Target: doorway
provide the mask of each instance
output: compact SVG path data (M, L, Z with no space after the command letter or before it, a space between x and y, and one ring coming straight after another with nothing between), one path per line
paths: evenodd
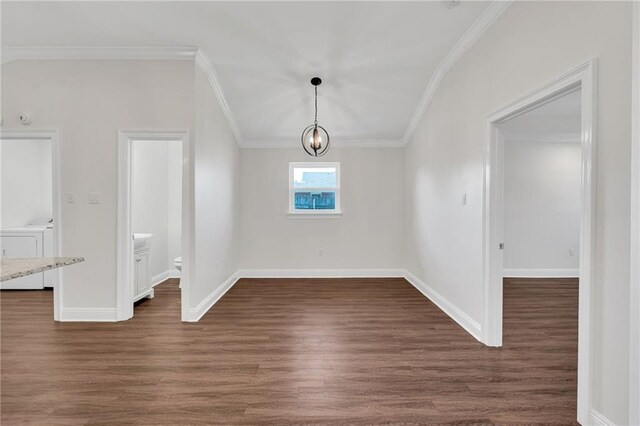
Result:
M188 274L190 257L188 227L190 209L187 202L190 188L188 166L189 141L187 132L156 132L122 131L120 135L119 149L118 266L118 320L127 320L134 316L134 307L155 296L155 285L166 283L173 285L179 278L183 314L185 310L189 285Z
M59 161L59 145L56 131L1 131L0 135L1 179L2 183L1 202L2 255L12 257L56 257L61 255L61 223ZM54 320L61 321L62 295L62 269L56 269L4 282L1 289L38 289L53 288Z
M579 277L581 156L580 143L581 117L581 89L572 91L498 125L504 139L503 154L504 173L503 184L503 346L515 357L532 357L539 373L535 376L553 385L555 395L554 402L575 413L577 398L578 308Z
M577 259L579 281L578 298L578 333L577 420L584 424L588 423L591 397L591 288L593 245L593 219L595 207L594 150L596 92L595 87L595 62L591 60L562 75L501 109L487 118L487 138L485 172L484 280L485 291L483 333L483 342L490 346L502 346L503 330L503 273L505 257L505 212L504 208L505 182L505 135L502 127L510 121L561 98L579 92L580 123L579 128L580 174L579 196L580 200L579 237L578 249L572 253Z

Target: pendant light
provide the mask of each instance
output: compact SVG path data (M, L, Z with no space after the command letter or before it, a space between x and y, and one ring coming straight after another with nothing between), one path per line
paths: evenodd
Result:
M310 156L319 157L325 154L329 148L329 134L322 126L318 125L318 106L317 104L318 86L323 82L318 76L311 79L311 83L314 87L315 93L315 118L314 123L303 130L301 140L303 148Z

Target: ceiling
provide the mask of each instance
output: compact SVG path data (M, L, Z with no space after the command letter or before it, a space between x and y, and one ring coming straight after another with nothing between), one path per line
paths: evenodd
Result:
M242 140L250 143L296 142L302 129L313 122L313 89L308 80L316 75L325 80L319 89L319 121L330 133L333 140L346 144L365 141L375 144L401 143L404 134L437 67L458 41L487 8L491 2L463 2L458 8L446 9L441 2L84 2L14 2L2 1L2 47L198 47L206 54L216 71L228 105L238 125Z
M580 143L581 123L581 90L575 90L514 118L500 125L506 141L520 141L529 142L533 139L543 141L573 142Z

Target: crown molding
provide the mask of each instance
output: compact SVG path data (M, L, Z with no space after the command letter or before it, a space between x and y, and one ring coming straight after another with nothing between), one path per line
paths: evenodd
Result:
M240 130L234 115L226 99L223 89L213 65L204 52L200 49L198 49L195 56L195 62L203 71L206 75L211 87L219 102L221 108L226 118L231 131L238 146L242 147L242 138Z
M492 25L497 19L511 4L512 0L507 1L493 1L491 5L479 16L473 24L457 42L436 68L421 99L413 115L406 128L402 138L402 145L405 146L409 143L417 127L436 93L441 82L446 74L453 66L464 54Z
M336 138L331 139L331 146L339 148L403 148L403 144L401 140L360 139ZM285 138L280 139L260 140L245 140L239 143L240 148L253 149L278 148L299 148L301 143L299 139Z
M1 49L2 65L17 60L187 60L194 61L204 72L227 120L231 131L238 145L241 146L241 134L233 113L230 108L216 72L211 62L200 48L188 47L8 47Z
M2 64L18 60L194 60L199 49L196 47L6 47L1 50Z
M194 60L206 74L212 89L217 97L235 140L240 148L286 148L298 146L299 141L265 140L243 140L235 117L229 106L215 69L209 59L202 50L196 47L8 47L1 50L2 64L17 60L171 60ZM334 146L366 148L394 148L406 146L409 142L447 72L482 35L510 5L513 0L494 1L462 36L436 68L420 101L400 140L348 139L331 142Z

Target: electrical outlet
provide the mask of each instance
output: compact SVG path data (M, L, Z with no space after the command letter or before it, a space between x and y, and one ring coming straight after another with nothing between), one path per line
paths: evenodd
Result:
M575 254L574 250L572 249L570 249L568 250L569 256L574 256Z
M66 197L67 203L71 204L74 203L74 193L72 192L68 192Z

